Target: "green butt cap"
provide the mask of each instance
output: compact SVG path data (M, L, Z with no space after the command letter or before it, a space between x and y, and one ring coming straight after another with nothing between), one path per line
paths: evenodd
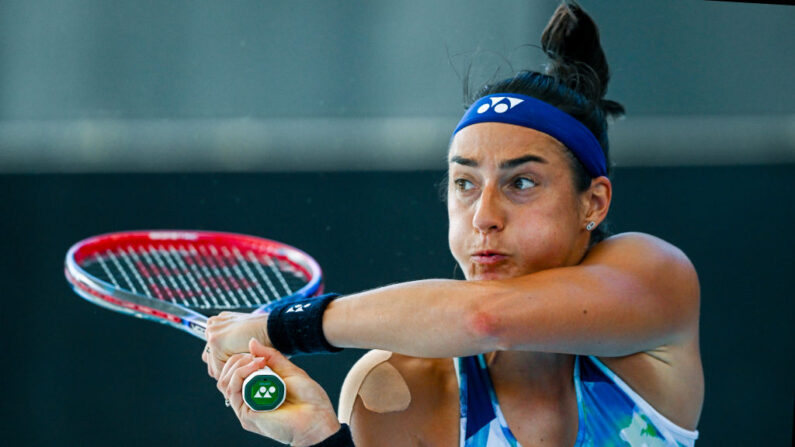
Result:
M276 409L283 403L286 393L284 382L278 376L271 372L257 371L248 377L244 383L243 396L246 403L253 411L271 411Z

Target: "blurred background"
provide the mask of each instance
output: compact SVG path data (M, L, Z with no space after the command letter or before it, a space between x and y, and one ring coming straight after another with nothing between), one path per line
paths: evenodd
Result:
M72 242L97 233L136 228L198 228L257 234L290 243L312 253L325 269L327 289L347 293L405 280L454 276L446 241L446 211L436 189L444 174L446 145L464 106L464 78L472 88L522 69L541 69L540 34L558 1L194 1L0 1L0 230L10 245L0 258L4 394L0 432L10 445L219 445L274 445L242 430L202 367L201 342L167 328L116 315L82 301L68 289L62 274L63 255ZM597 23L613 74L607 97L625 104L628 116L611 124L615 195L609 221L615 231L644 231L681 246L696 265L702 284L702 343L707 389L698 445L791 445L793 426L793 293L791 288L793 236L792 180L795 170L794 7L717 1L581 0ZM298 359L336 401L344 374L362 351L347 351L341 354Z

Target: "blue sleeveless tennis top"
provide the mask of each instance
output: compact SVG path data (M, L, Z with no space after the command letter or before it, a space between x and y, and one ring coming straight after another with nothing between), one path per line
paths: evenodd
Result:
M574 379L578 409L578 430L575 447L608 446L693 447L699 433L681 428L659 413L620 378L594 356L577 356L575 360ZM460 447L516 447L520 445L508 427L497 400L483 355L455 359L460 394Z

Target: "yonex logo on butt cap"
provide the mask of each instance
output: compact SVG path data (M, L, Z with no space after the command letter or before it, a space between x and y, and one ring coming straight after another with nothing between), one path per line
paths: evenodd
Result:
M523 99L510 97L486 97L491 102L485 102L477 109L477 113L481 114L484 113L493 107L494 112L499 113L503 113L513 108L524 101ZM509 102L509 105L503 102L506 98Z

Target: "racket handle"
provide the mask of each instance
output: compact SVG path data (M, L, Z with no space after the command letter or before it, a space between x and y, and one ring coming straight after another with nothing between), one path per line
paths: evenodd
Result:
M248 407L254 411L272 411L276 409L284 402L286 395L286 386L283 380L270 368L266 366L262 369L253 372L244 380L242 392L243 398Z

